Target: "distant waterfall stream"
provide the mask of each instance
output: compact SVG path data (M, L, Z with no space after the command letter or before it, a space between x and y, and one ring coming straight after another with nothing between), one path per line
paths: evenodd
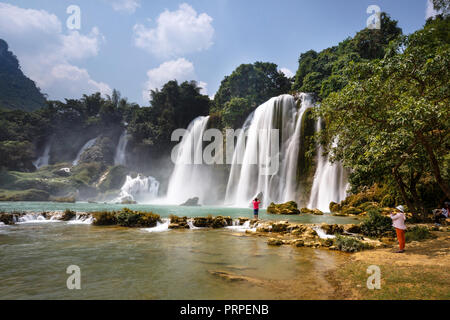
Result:
M95 138L90 140L81 148L72 164L75 166L78 165L79 162L81 157L86 150L90 148L96 143L97 139L98 138Z
M119 165L125 166L126 164L126 150L128 142L128 138L127 131L125 130L120 137L117 147L114 159L114 163L116 166Z
M309 208L316 208L325 212L329 212L329 205L331 201L339 203L339 202L345 199L348 186L347 177L345 170L340 162L336 162L332 163L329 161L329 157L324 155L323 147L319 144L317 159L317 169L315 175L309 202L308 205ZM318 119L316 127L317 132L321 130L321 121Z
M33 162L33 165L38 169L40 169L42 167L49 165L50 154L51 146L51 142L48 142L45 147L43 155Z

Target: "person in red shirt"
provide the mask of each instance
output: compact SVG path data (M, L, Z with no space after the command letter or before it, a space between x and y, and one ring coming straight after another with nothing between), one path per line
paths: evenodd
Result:
M255 198L253 202L254 214L254 219L258 220L259 210L260 200L259 202L258 198Z

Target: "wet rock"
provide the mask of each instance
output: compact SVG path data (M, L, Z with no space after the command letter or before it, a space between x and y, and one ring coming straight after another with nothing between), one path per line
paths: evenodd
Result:
M317 209L314 209L312 213L312 214L317 215L323 215L324 214L321 210Z
M345 225L344 227L344 231L348 233L361 233L361 229L360 225L355 224L351 224L349 225Z
M187 217L180 217L171 215L170 218L170 223L168 228L171 229L189 229L189 227Z
M209 227L211 222L211 219L213 218L205 217L195 217L193 221L193 225L196 227L203 228Z
M267 213L273 214L286 215L296 215L300 214L300 212L295 201L291 201L281 204L276 204L272 202L267 209Z
M73 211L69 210L65 210L60 219L62 221L69 221L75 218L76 217L76 213Z
M341 234L344 232L344 228L340 225L336 224L331 225L324 223L319 227L328 235Z
M295 246L298 247L303 247L304 245L304 241L300 239L296 239L294 243Z
M279 239L275 238L269 238L267 243L269 244L267 245L276 246L281 246L283 243L283 241Z
M281 222L273 223L272 226L271 231L274 232L280 233L288 231L287 230L289 225L288 222L284 221L279 221Z
M244 218L240 217L239 219L238 217L239 225L242 225L246 222L250 220L249 218Z
M0 213L0 222L4 223L6 225L11 225L15 224L15 222L14 215L9 213Z
M195 198L191 198L187 200L187 201L180 205L181 206L200 206L199 203L199 198L197 197L193 197Z

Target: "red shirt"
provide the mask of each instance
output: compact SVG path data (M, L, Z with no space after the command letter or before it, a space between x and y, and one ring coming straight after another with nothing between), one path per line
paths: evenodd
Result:
M259 207L260 201L253 201L253 208L255 209L259 209Z

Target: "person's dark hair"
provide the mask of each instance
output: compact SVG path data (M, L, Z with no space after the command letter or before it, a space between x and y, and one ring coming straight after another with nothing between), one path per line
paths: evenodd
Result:
M255 198L254 201L258 201L258 198Z

